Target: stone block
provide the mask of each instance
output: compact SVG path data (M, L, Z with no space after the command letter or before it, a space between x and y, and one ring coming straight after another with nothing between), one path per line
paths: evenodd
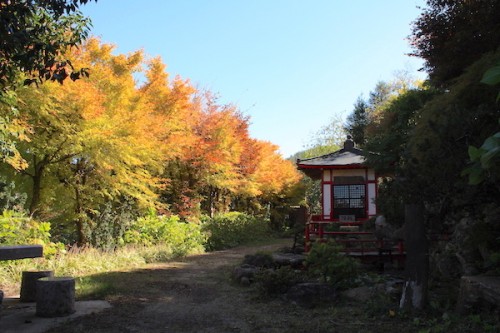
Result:
M45 277L37 280L36 285L36 315L42 317L58 317L70 315L75 312L75 282L74 278L68 277Z
M20 294L20 302L36 302L36 283L38 279L45 277L54 277L54 271L22 271L22 278Z

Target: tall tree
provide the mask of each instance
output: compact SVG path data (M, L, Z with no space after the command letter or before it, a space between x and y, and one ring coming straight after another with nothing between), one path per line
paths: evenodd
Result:
M14 91L23 79L25 84L47 80L57 81L61 83L68 77L75 80L82 76L89 76L85 68L75 69L70 61L61 56L67 49L81 44L89 32L90 20L84 17L79 10L79 6L91 0L0 0L0 107L2 111L0 118L0 160L8 163L19 170L26 167L26 161L22 159L15 143L26 139L25 128L17 120L19 108L16 107L16 96Z
M77 227L80 242L85 242L84 231L86 222L103 203L125 197L132 198L138 206L147 207L156 204L156 190L162 180L158 179L164 158L161 151L162 123L135 86L133 75L142 66L142 52L136 52L129 55L112 55L113 48L106 44L102 45L96 40L90 40L83 49L71 55L75 64L95 69L96 75L60 86L52 81L38 87L30 86L20 89L18 93L22 108L19 113L27 127L29 140L20 144L22 157L31 165L22 172L32 179L30 211L39 212L39 207L52 207L52 216L65 213L69 219L73 218ZM55 204L55 199L73 202L74 214L67 214L67 208L57 211L59 204ZM63 199L57 194L61 191L67 196ZM67 188L61 190L61 181Z
M355 102L353 111L346 119L345 129L352 137L354 142L359 145L363 146L365 142L365 133L366 127L369 123L368 116L368 104L359 96L356 102Z
M446 87L450 85L452 80L463 74L465 69L481 58L483 54L497 49L500 44L500 2L496 0L428 0L427 5L420 16L414 23L411 37L411 42L414 49L413 55L420 57L425 60L424 68L427 72L432 83L437 87Z
M404 71L396 72L394 79L390 81L379 81L369 95L368 99L364 100L361 96L356 100L353 111L348 116L344 128L353 138L354 142L363 147L368 137L373 136L376 132L376 128L383 120L385 111L389 107L393 100L410 89L416 89L422 84Z
M20 74L25 73L29 75L27 80L32 81L36 78L43 80L49 79L63 82L69 75L74 80L82 74L86 74L86 70L72 71L72 64L60 57L66 49L81 44L88 34L90 21L84 17L78 9L81 4L85 4L91 0L0 0L0 7L0 74L0 91L14 87Z
M63 107L55 98L53 85L45 85L39 88L26 87L18 92L20 102L21 118L27 124L29 133L29 141L19 142L21 154L30 167L20 171L24 175L29 177L32 182L29 212L36 215L40 214L39 207L42 193L42 184L47 170L51 165L66 162L79 152L77 137L80 130L81 118L80 114Z

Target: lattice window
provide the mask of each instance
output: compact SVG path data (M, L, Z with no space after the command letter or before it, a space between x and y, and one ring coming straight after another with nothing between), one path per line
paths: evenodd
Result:
M365 208L365 200L366 190L364 185L333 185L334 203L334 208Z

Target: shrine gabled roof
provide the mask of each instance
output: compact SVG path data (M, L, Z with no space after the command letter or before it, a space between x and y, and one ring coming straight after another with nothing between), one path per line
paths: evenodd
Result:
M299 169L303 167L337 167L357 166L362 164L366 161L362 151L358 149L354 148L343 148L335 152L317 157L306 159L301 160L297 160L297 165Z
M359 168L363 167L365 160L365 156L363 151L354 147L354 143L349 137L344 144L344 148L328 154L308 159L297 159L297 165L298 169L304 171L309 176L313 178L317 178L321 177L321 169L340 169Z

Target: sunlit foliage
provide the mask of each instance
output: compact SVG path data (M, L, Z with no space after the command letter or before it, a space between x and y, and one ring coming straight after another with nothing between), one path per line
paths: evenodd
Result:
M213 215L237 209L265 215L271 204L282 201L300 178L292 163L283 159L274 144L251 138L248 129L250 120L233 105L221 105L211 92L197 89L187 80L178 77L171 79L166 71L166 66L160 58L147 59L142 50L126 54L115 54L113 45L105 44L94 38L88 40L80 50L70 49L64 54L75 66L88 68L90 75L74 82L68 81L62 86L52 81L39 86L25 86L17 90L17 112L12 114L8 108L2 109L3 115L10 115L12 122L20 128L12 138L18 153L1 165L9 182L14 182L19 190L27 194L26 209L34 216L56 222L56 227L67 239L83 243L105 243L121 236L127 223L153 208L162 214L178 214L182 219L197 223L201 214ZM117 212L115 217L107 216L110 209ZM139 76L144 77L140 85L135 78Z

